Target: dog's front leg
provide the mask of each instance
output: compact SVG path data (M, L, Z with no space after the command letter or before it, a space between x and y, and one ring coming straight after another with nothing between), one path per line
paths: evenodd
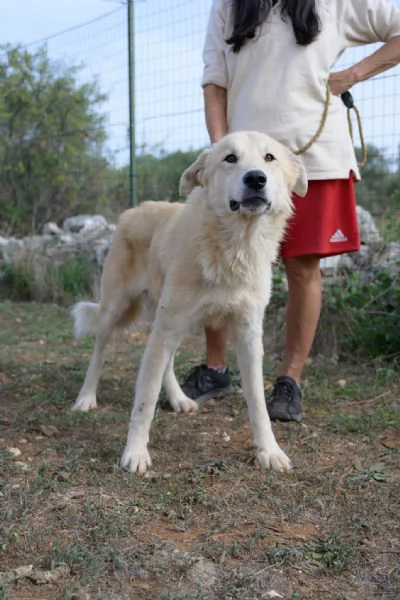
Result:
M253 433L256 456L261 466L281 472L291 470L291 465L289 459L279 446L275 438L267 410L264 392L263 375L262 312L248 307L234 322L234 332L236 343L237 356L242 382L243 391L247 404L250 423ZM246 311L246 318L242 317Z
M180 386L176 378L174 370L174 353L170 359L165 373L163 383L167 396L172 408L176 412L195 412L198 408L198 404L194 401L186 396Z
M121 466L129 471L144 474L151 465L151 459L147 448L150 428L152 422L157 401L160 391L163 377L169 361L180 341L177 337L158 324L155 324L148 340L140 367L136 384L136 392L130 420L127 442L121 460Z

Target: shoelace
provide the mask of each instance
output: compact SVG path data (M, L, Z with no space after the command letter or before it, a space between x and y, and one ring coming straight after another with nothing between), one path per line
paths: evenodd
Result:
M283 380L284 381L279 381L275 383L274 390L274 396L275 394L289 403L294 403L294 392L296 392L296 384L289 382L291 381Z
M200 386L204 387L205 379L205 372L207 368L205 365L198 365L193 368L189 373L187 379L187 381L196 385L200 388Z

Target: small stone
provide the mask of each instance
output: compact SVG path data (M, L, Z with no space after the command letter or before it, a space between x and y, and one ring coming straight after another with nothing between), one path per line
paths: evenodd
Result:
M338 379L335 383L336 386L340 388L344 388L346 386L347 382L345 379Z
M14 458L21 456L22 453L20 449L16 447L8 447L7 450Z

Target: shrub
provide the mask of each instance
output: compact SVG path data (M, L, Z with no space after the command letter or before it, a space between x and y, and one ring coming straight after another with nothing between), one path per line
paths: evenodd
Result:
M389 268L371 271L366 274L354 273L346 273L334 283L325 283L321 316L313 348L313 354L342 357L346 355L363 358L391 358L400 359L400 264L395 264ZM275 287L270 305L266 313L265 344L267 350L284 351L285 307L288 295L283 286L284 275L282 269L274 269Z
M386 268L369 273L365 280L360 274L354 273L339 283L332 284L326 291L321 324L328 319L335 321L339 346L339 352L366 357L386 357L400 354L400 307L399 264L390 269Z
M64 262L53 264L50 258L44 259L35 255L23 256L12 263L4 263L0 269L0 299L8 299L14 301L27 301L56 302L62 304L68 304L80 297L93 295L93 290L100 275L98 271L89 258L84 255L80 255L68 257Z

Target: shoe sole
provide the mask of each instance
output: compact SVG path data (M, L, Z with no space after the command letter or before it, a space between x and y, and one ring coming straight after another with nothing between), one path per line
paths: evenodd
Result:
M233 394L233 388L234 387L230 386L213 392L209 392L192 400L199 405L211 399L215 399L227 396ZM170 403L167 398L160 398L157 404L157 408L171 412L174 412Z
M288 422L294 421L295 422L299 422L299 424L302 420L302 413L293 413L291 414L287 414L281 415L275 416L277 415L272 415L272 417L269 413L270 419L271 421Z
M193 399L199 405L210 399L216 399L227 396L231 395L233 392L233 387L230 385L225 388L222 388L218 390L208 392L198 397Z

